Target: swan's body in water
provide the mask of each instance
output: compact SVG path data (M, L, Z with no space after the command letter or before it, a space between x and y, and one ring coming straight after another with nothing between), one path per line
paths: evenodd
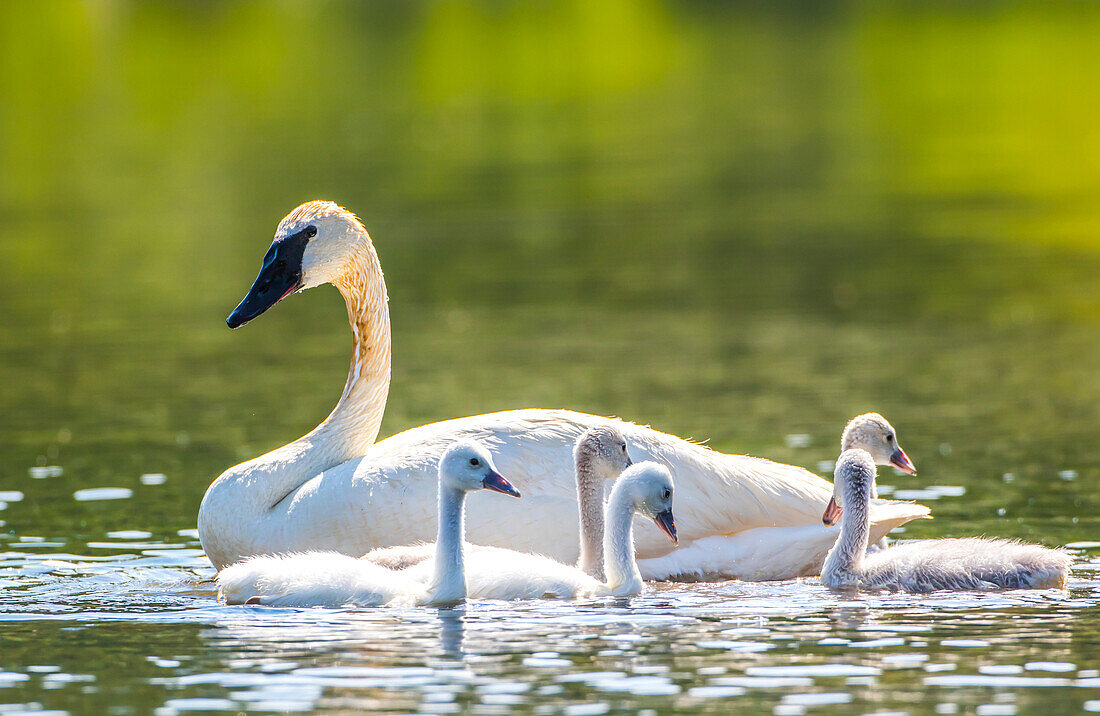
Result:
M686 578L781 579L818 573L835 534L819 520L832 491L828 482L801 468L745 456L726 455L646 427L608 418L565 411L531 409L481 415L422 426L375 443L387 398L390 374L390 329L386 287L375 248L356 216L332 203L317 201L299 206L281 222L253 287L226 322L235 328L256 317L290 293L326 283L335 284L346 300L353 336L353 356L345 388L335 409L317 428L296 441L227 470L208 489L199 511L198 526L204 551L218 569L252 555L325 549L359 557L373 548L431 540L435 503L435 473L440 454L457 439L475 439L492 448L498 465L526 498L504 507L476 493L467 502L467 530L472 542L546 554L569 564L577 560L577 505L573 476L572 444L588 428L612 425L624 435L634 458L666 464L676 476L681 516L679 548L673 546L652 526L639 527L635 536L640 570L645 579ZM910 503L876 502L869 515L873 540L927 511Z
M821 575L823 583L834 588L852 587L923 592L941 590L974 590L996 588L1048 588L1065 586L1070 560L1063 552L1040 546L1004 540L975 538L923 540L900 544L866 555L868 540L868 506L876 469L873 457L862 449L853 449L843 452L836 464L834 481L841 520L841 534L827 558Z
M610 486L623 470L632 465L625 437L611 425L589 429L578 438L574 447L574 457L580 531L580 556L577 565L583 572L597 580L604 580L604 557L605 487ZM364 555L364 559L391 569L405 569L431 558L435 552L433 544L424 544L378 548ZM467 553L485 550L502 556L514 551L485 545L468 544ZM494 596L471 593L471 597L498 598ZM560 563L547 557L537 556L537 558Z
M466 493L483 489L519 497L519 493L496 470L490 454L484 447L468 440L455 444L445 452L438 465L438 528L431 568L418 575L393 570L333 552L313 552L279 556L252 557L223 569L218 576L220 593L228 604L248 603L275 606L326 606L439 605L453 603L466 598L467 588L463 557L463 509Z

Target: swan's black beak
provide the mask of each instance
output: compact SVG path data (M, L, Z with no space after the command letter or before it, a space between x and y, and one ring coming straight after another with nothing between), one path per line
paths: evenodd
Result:
M822 521L825 526L833 526L839 521L842 514L842 508L837 502L835 498L831 498L822 516Z
M891 455L890 462L893 466L905 473L912 475L917 475L916 468L903 450L899 446Z
M255 281L248 293L226 320L228 326L234 329L259 316L288 295L301 288L302 260L306 244L309 237L306 230L273 242L264 258L263 264Z
M521 495L519 491L499 473L492 471L483 479L482 484L485 489L519 498Z
M674 543L678 543L677 535L674 516L671 508L658 513L653 519L655 523L661 531L669 537Z

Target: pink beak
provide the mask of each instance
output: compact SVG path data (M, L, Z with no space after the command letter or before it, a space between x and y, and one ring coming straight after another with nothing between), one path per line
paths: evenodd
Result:
M831 498L822 516L822 521L825 526L833 526L839 521L842 514L842 507L836 502L835 498Z
M910 475L917 475L916 468L903 450L899 446L892 454L890 458L890 463L899 470Z

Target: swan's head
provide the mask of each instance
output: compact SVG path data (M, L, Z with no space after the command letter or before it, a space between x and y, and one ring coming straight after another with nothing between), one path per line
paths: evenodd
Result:
M626 439L618 429L610 425L591 428L582 434L575 443L574 454L575 461L578 466L587 465L599 476L613 480L624 470L632 465Z
M677 542L677 536L673 508L674 483L669 468L649 460L632 466L622 473L616 485L615 490L625 490L631 499L635 512L653 520L659 529L669 537L673 542Z
M871 489L876 477L875 461L870 453L863 449L846 449L837 460L834 471L834 494L823 516L823 523L827 526L835 525L840 519L845 505L853 505L865 503L870 499Z
M898 442L896 431L884 417L877 413L868 413L853 418L846 426L842 436L841 450L862 449L869 453L877 465L891 465L908 474L915 475L917 470Z
M474 441L458 441L446 450L440 460L439 469L441 484L466 492L483 489L501 493L520 498L520 493L497 471L490 452L482 445Z
M335 281L347 273L356 261L361 248L370 242L367 232L354 214L330 201L312 201L299 206L280 222L256 280L246 296L226 320L230 328L236 328L257 317L291 293Z

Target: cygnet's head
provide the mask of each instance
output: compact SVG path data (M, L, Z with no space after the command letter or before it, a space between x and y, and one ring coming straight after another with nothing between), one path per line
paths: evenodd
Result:
M885 418L877 413L867 413L854 418L848 423L843 432L841 450L860 449L867 451L877 465L891 465L908 474L915 475L916 470L912 462L900 446L895 430Z
M678 542L674 515L672 510L674 487L672 476L668 468L655 462L647 461L632 466L623 472L616 484L615 490L626 490L632 502L635 512L653 520L659 529L674 542Z
M356 260L361 247L369 244L370 240L363 226L354 214L330 201L310 201L296 208L280 222L256 280L246 296L226 320L230 328L236 328L257 317L291 293L335 281L345 274Z
M446 450L440 460L439 471L441 484L465 492L484 489L520 498L520 493L496 470L491 454L483 445L474 441L465 440L456 442Z
M579 466L587 466L601 477L613 479L633 463L629 455L626 439L616 427L608 425L592 428L583 433L576 441L574 449L575 463Z
M836 462L834 470L834 494L823 516L823 523L828 526L835 525L840 519L845 505L859 504L870 499L871 489L876 477L875 462L870 453L863 449L856 448L844 451Z

